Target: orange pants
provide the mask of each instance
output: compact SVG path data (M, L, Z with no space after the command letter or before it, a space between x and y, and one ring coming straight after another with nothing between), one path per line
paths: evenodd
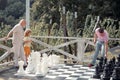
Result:
M24 46L24 50L26 58L27 59L29 57L31 50L29 46Z

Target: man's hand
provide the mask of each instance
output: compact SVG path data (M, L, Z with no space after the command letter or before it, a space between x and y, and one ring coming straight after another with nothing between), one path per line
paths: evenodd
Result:
M95 43L93 44L96 44L96 40L92 41Z
M108 56L106 52L105 55L106 59Z

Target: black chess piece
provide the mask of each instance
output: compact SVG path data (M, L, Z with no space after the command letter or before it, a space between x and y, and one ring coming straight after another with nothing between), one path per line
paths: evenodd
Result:
M109 64L105 64L103 72L101 75L101 79L99 80L110 80L110 76L111 74L110 71L110 67L109 69L110 65Z
M99 70L101 74L102 73L104 68L104 64L105 66L104 62L104 58L102 56L99 60L99 64L98 62L99 66Z
M98 63L95 67L95 75L94 73L93 78L100 79L100 71Z
M103 61L104 66L107 62L107 58L105 57Z
M116 60L114 56L112 59L113 64L115 64Z
M120 80L120 67L115 67L112 75L111 80Z
M117 58L116 65L115 63L116 67L120 67L120 54Z
M120 61L120 53L117 58L118 61Z
M111 75L112 75L115 65L115 62L116 60L114 56L109 62L109 66Z

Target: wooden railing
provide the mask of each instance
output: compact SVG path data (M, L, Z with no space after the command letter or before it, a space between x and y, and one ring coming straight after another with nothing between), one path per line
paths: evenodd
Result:
M88 45L90 45L94 46L94 44L92 40L94 38L86 38L72 37L63 37L49 36L32 36L31 38L33 42L40 44L42 46L47 47L44 49L39 51L40 53L41 54L46 52L53 51L57 52L70 58L73 58L71 59L79 62L83 62L87 59L84 59L84 54L86 49ZM67 42L62 43L58 45L53 46L44 42L41 41L36 38L42 38L57 39L69 39L69 41ZM69 54L71 53L67 52L63 49L61 49L62 47L67 46L73 44L77 43L75 44L77 44L77 51L76 55L77 53L76 57L74 54ZM4 49L7 51L1 56L0 57L0 62L10 55L11 53L12 52L13 52L12 48L8 47L4 45L0 44L0 48ZM120 38L110 38L110 40L120 40ZM0 41L4 41L6 39L2 38L1 37ZM5 64L6 66L6 63L1 63L0 65ZM8 61L7 63L9 63ZM10 39L11 41L11 38Z

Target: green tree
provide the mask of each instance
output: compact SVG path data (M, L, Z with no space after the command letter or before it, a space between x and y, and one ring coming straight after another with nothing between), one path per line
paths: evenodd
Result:
M7 0L0 0L0 10L4 10L6 8L7 4Z

